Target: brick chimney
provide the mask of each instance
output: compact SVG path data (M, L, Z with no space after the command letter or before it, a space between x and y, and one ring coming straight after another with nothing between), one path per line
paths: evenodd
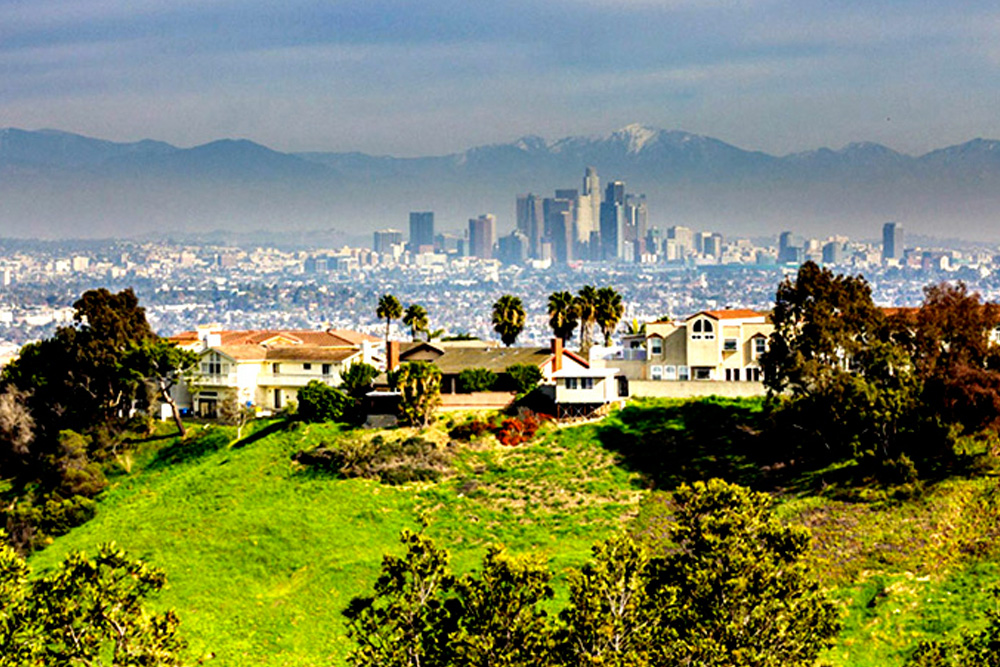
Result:
M562 369L563 355L563 342L561 338L557 336L551 340L551 349L553 356L553 372L557 372Z
M386 369L388 373L396 369L400 364L400 345L399 341L388 341L387 346L387 350Z

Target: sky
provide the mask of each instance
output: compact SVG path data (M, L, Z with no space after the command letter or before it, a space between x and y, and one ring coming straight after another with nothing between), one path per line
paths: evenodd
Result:
M120 141L153 138L186 147L225 137L247 138L283 151L354 151L401 156L443 154L535 134L551 140L573 135L603 135L632 122L708 135L745 148L780 154L870 140L913 154L979 137L1000 138L1000 5L982 0L499 0L210 0L0 0L0 127L52 128Z

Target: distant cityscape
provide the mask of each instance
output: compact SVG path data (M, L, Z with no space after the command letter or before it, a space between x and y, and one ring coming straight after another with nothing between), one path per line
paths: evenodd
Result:
M935 282L961 280L989 300L1000 300L1000 255L996 247L969 245L952 248L909 243L903 225L892 221L871 232L882 242L832 235L820 240L785 231L771 239L726 238L719 232L672 226L662 230L647 225L649 211L643 195L629 193L622 181L610 181L601 196L597 172L588 168L580 190L557 190L551 198L528 194L516 195L517 228L498 239L494 214L472 217L464 235L436 231L433 211L411 212L408 237L399 229L375 231L371 247L288 248L219 242L61 241L0 240L0 355L11 356L24 343L40 339L71 320L73 301L92 287L134 288L158 332L168 335L212 322L233 329L338 327L384 335L384 324L374 314L379 294L394 293L404 304L421 303L429 313L430 329L446 335L467 334L491 340L490 306L501 294L512 293L523 298L529 319L518 344L544 344L551 337L546 310L547 296L557 290L575 291L587 284L614 286L625 298L625 322L684 317L704 309L725 308L770 309L778 283L805 261L813 261L839 272L865 275L880 306L919 305L923 287ZM410 336L397 321L390 335L403 341Z

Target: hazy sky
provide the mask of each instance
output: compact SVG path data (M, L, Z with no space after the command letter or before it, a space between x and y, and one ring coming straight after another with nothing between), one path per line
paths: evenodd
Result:
M710 135L743 147L777 154L868 139L910 153L981 137L1000 138L1000 9L995 1L819 0L329 0L208 1L192 0L0 0L0 126L60 129L117 140L153 138L187 146L223 137L246 137L280 150L349 150L398 155L445 153L535 133L550 139L577 134L603 134L631 122Z

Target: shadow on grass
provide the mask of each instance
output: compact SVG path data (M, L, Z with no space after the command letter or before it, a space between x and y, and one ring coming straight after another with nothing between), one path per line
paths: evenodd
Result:
M267 425L235 442L230 447L234 449L239 449L254 443L276 433L289 429L290 421L280 420Z
M627 406L598 429L598 437L605 447L618 453L626 467L643 475L651 486L661 489L670 489L682 483L718 477L748 486L761 486L765 473L762 466L772 463L762 431L764 419L760 402L709 398L672 404L635 404Z
M165 468L200 459L227 446L230 441L228 433L221 429L203 430L197 437L190 439L180 439L168 446L158 451L155 457L150 463L148 468L153 470Z

